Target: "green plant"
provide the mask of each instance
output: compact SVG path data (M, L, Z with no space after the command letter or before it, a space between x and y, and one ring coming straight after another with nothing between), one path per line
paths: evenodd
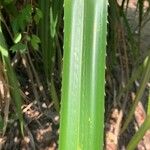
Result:
M89 0L85 1L75 0L64 0L64 57L63 68L62 91L61 114L60 129L59 150L83 150L92 149L96 150L103 149L103 144L104 140L103 136L104 132L104 105L105 71L106 42L107 28L107 8L108 4L107 0Z
M127 150L131 150L135 149L137 145L143 137L145 135L146 131L150 129L150 118L149 114L150 116L149 111L150 111L149 108L149 96L148 99L148 105L147 116L143 124L142 125L132 138L129 143L127 147ZM150 77L149 78L150 70L150 56L149 56L146 61L147 61L146 63L146 67L144 73L144 77L141 83L141 85L137 94L137 96L136 96L134 105L132 106L132 110L130 111L129 116L126 121L123 129L125 129L125 126L127 126L127 122L128 124L131 118L132 113L135 111L135 108L138 102L138 100L141 96L139 95L142 95L142 87L144 91L144 89L143 84L144 86L144 82L145 80L145 84L149 81Z
M0 45L0 51L1 55L5 70L5 75L8 81L10 87L11 97L13 100L16 107L16 111L20 122L20 126L22 135L24 135L23 128L23 117L21 109L21 105L22 101L19 88L18 81L15 74L13 69L11 65L8 51L7 45L5 41L5 39L3 35L2 28L1 26L3 17L2 16L1 11L0 13L0 42L1 40Z
M120 132L124 132L128 126L128 125L131 121L134 114L135 109L138 103L142 96L148 81L149 81L150 77L149 74L150 76L150 56L148 56L146 62L147 60L146 66L143 72L143 75L141 81L140 86L137 92L136 97L135 97L133 106L132 106L127 118L124 124L123 123L122 131Z
M129 143L127 147L127 150L134 150L139 142L140 142L140 139L141 141L143 137L147 131L148 130L150 129L150 116L148 115L145 120L141 127L139 129L132 138Z
M49 87L52 100L53 100L55 107L55 108L59 113L59 104L57 92L55 86L52 75L54 71L54 68L56 64L57 43L56 40L58 36L59 24L58 26L60 19L61 15L63 6L63 0L56 0L55 2L51 2L48 0L42 1L44 0L39 0L38 3L43 15L42 19L40 20L39 29L39 36L41 40L42 57L44 66L44 69L47 81L47 86ZM62 64L58 64L58 66L60 65ZM57 50L60 51L60 50L61 49Z

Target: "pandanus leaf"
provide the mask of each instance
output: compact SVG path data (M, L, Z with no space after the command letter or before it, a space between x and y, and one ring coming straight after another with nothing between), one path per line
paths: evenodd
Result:
M108 3L107 0L65 0L64 3L64 54L62 86L61 116L60 129L59 150L89 150L91 149L96 150L103 149L103 142L104 120L104 100L105 78L105 66L106 46L107 24L107 7Z

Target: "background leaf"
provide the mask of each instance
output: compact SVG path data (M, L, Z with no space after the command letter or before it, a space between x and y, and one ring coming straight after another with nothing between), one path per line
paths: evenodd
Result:
M10 48L11 51L15 53L16 52L24 53L27 49L27 45L20 42L21 43L18 43L14 45Z

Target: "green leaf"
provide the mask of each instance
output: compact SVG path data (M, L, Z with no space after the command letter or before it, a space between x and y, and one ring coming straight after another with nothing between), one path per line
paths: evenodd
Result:
M49 92L51 93L51 97L54 102L54 106L57 111L58 109L56 102L58 100L54 98L59 97L57 96L57 92L55 92L55 86L53 86L53 83L50 84L52 81L52 74L54 70L56 54L58 53L56 51L58 48L59 43L57 41L56 43L57 37L57 30L59 30L59 25L62 26L61 23L62 19L60 16L60 19L57 23L55 15L58 19L59 17L63 9L63 0L57 0L53 1L47 0L38 0L39 7L43 14L43 16L39 23L39 27L38 34L41 40L41 48L43 63L44 70L47 82L47 84L49 88ZM54 4L56 4L54 9L53 3ZM53 9L51 12L50 9ZM56 26L58 27L56 30ZM61 22L59 23L58 23L59 21ZM61 55L57 54L59 55L58 57ZM59 103L58 101L57 103ZM52 17L54 18L51 18ZM56 24L53 24L54 23Z
M128 147L127 145L127 150L135 150L136 148L136 147L140 141L140 139L141 141L144 135L145 135L146 131L150 129L150 116L148 115L146 119L142 125L132 138L129 142Z
M49 0L38 0L39 7L43 14L43 18L40 20L38 33L41 40L41 48L43 63L44 71L48 82L49 81L50 83L51 79L51 76L53 71L54 61L53 61L55 57L55 49L54 47L56 46L54 42L54 38L53 40L50 35L51 35L50 28L51 24L50 23L50 10L51 4L50 6L51 1Z
M9 13L11 19L12 16L12 18L18 14L18 12L15 4L16 2L16 0L0 0L0 5L3 5L4 8L8 15Z
M20 127L22 135L24 135L23 126L24 125L23 121L23 117L21 107L22 101L20 93L20 90L18 85L18 81L15 74L10 62L9 53L8 55L8 50L5 40L4 36L2 32L1 21L0 22L0 49L1 55L3 62L3 64L5 68L6 71L7 69L7 72L5 72L6 77L8 80L8 82L11 88L10 89L11 95L16 107L16 112L18 116L20 124ZM7 55L2 55L6 53L3 53L3 51L4 49L7 53ZM1 11L0 13L1 15Z
M43 16L42 11L38 8L36 8L34 18L35 23L38 24L40 20Z
M5 4L9 4L14 1L12 0L4 0L4 1Z
M4 126L4 122L1 115L0 116L0 130L1 132Z
M148 56L147 64L143 72L143 73L140 85L138 90L136 94L136 96L134 100L134 102L132 106L130 111L129 112L127 117L123 125L121 132L122 133L126 130L133 117L136 107L138 104L138 103L142 97L143 95L143 93L148 82L150 78L150 52L149 54L149 58Z
M4 56L6 56L7 57L8 56L8 51L7 51L7 48L5 44L5 41L3 37L3 33L2 33L1 26L0 26L0 53ZM0 11L0 21L1 21L1 18L3 18ZM1 22L0 22L1 23ZM0 24L1 25L1 24Z
M16 52L24 53L27 49L27 45L22 43L18 43L14 45L10 48L11 51L15 53Z
M58 17L54 18L54 16L53 11L51 6L50 11L50 19L51 27L50 25L51 31L50 29L51 33L51 37L54 38L56 34L56 26L58 21Z
M31 37L29 35L25 35L25 39L28 41L31 41Z
M149 93L148 98L147 111L147 115L149 115L150 117L150 86L149 88Z
M40 41L41 42L38 36L37 36L33 34L32 33L31 39L31 43L32 47L36 50L38 50L39 46Z
M22 37L21 33L17 33L14 38L14 43L16 43L20 42L20 41Z
M33 34L32 33L31 40L33 40L37 43L40 43L41 42L39 37Z
M27 4L25 7L24 5L24 7L18 15L19 16L14 17L16 18L11 21L13 22L11 22L14 33L18 33L20 30L23 31L25 30L25 28L29 22L30 23L32 20L32 11L33 13L32 5Z
M62 90L61 111L59 146L59 150L102 150L103 148L104 136L103 138L104 130L104 109L105 75L105 65L106 47L107 25L107 8L108 4L107 0L85 0L87 1L79 0L65 0L64 3L64 62L63 67Z

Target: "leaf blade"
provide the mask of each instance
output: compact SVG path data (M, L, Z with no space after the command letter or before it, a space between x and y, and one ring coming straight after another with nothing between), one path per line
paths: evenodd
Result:
M65 0L64 10L65 8L64 29L65 36L64 41L64 57L62 89L61 117L59 149L62 150L67 150L71 149L73 150L80 149L84 150L91 149L97 150L99 149L103 149L103 137L104 115L104 91L105 79L104 80L105 73L105 54L106 42L107 20L107 1L102 1L100 2L97 0L94 1L88 0L86 2L78 0L75 1Z

